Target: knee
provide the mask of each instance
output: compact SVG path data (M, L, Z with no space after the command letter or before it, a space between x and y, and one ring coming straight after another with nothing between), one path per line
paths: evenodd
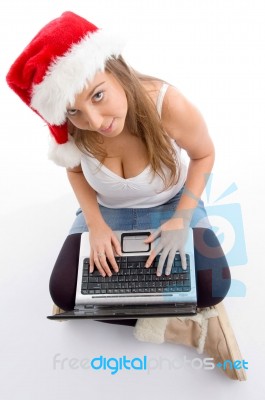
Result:
M221 302L226 296L229 290L231 283L231 278L229 268L225 268L218 271L219 277L212 273L212 270L199 271L196 275L197 285L197 289L198 307L208 307L213 306Z
M56 305L60 308L66 311L69 311L73 309L75 304L75 293L71 292L65 288L65 286L63 282L58 282L52 275L49 282L49 289L50 295L55 305Z
M223 259L223 263L227 265L226 258L220 243L216 235L212 229L206 228L194 228L193 230L195 257L200 258L208 263L214 263L218 259Z
M50 278L49 285L49 289L51 297L55 304L59 307L66 311L73 309L75 304L75 298L77 275L78 264L79 256L80 240L81 234L74 234L68 236L65 241L57 259Z
M229 267L225 255L216 235L211 229L201 228L195 228L193 232L194 234L195 258L198 297L198 307L209 307L220 303L226 296L229 290L231 283L231 277Z

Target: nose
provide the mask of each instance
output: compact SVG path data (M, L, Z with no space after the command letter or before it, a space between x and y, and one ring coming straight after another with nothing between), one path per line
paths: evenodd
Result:
M88 125L90 130L99 130L102 125L103 119L103 118L98 110L94 108L90 109L88 107L83 111L85 120Z

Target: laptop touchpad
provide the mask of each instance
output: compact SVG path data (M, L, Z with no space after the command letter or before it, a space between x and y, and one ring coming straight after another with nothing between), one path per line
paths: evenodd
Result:
M128 253L149 252L151 247L150 244L149 244L144 243L145 238L146 240L150 234L150 232L142 232L140 233L123 233L121 237L122 252L124 253Z

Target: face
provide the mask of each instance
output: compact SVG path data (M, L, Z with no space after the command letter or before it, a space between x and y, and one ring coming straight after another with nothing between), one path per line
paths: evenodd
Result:
M128 106L127 99L123 88L113 75L107 72L98 72L90 83L80 94L76 95L75 100L73 105L67 107L67 116L74 126L82 130L96 131L100 134L106 137L114 137L120 134L124 129Z

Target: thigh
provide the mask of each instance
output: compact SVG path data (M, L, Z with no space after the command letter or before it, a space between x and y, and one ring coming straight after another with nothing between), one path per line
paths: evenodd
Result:
M61 308L66 311L74 309L77 278L78 265L79 261L79 254L80 246L81 234L74 234L67 237L58 256L53 269L50 279L49 286L50 294L55 304Z
M101 214L105 222L110 226L112 230L120 231L121 230L132 230L133 228L134 214L134 210L125 208L121 209L107 208L108 207L99 206ZM75 220L68 234L80 233L87 232L88 228L86 224L82 210L78 209Z
M159 228L162 224L174 216L182 193L182 189L180 192L166 203L159 206L148 208L142 208L133 210L133 229L155 229ZM194 211L190 224L191 228L200 227L211 229L211 226L202 200L199 200L198 205Z
M99 205L102 216L106 223L114 230L121 231L119 230L152 229L157 229L162 223L171 218L174 214L184 189L182 188L176 195L167 202L159 206L146 208L139 208L135 209L131 208L118 208L120 209L109 208ZM199 200L198 205L195 210L191 222L191 227L198 227L211 228L204 205L203 201ZM75 220L70 230L69 234L88 232L88 230L81 208L78 209Z
M194 240L195 262L196 275L198 299L198 307L207 307L218 303L224 299L227 294L231 284L231 279L229 267L223 250L213 230L204 228L194 228L193 231Z

